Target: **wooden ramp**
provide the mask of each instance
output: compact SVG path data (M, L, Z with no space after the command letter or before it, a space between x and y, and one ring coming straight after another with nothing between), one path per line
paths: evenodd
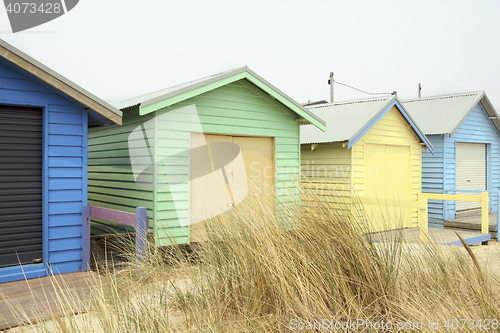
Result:
M394 230L371 234L371 238L375 241L383 242L398 239L404 239L410 243L420 243L420 228L406 228L404 229ZM429 228L428 233L437 245L455 245L462 246L461 242L455 233L455 230L445 229ZM469 246L470 245L486 242L492 239L490 234L481 234L480 232L472 231L456 230L462 236Z
M4 330L10 328L43 320L50 319L54 315L60 316L65 314L81 312L89 291L88 284L97 279L98 275L93 272L77 272L33 279L11 282L0 284L0 330Z
M472 216L468 216L455 219L449 220L444 221L444 227L447 229L451 229L471 231L481 231L481 215L474 215ZM496 232L497 214L489 214L488 219L489 217L489 223L488 228L492 238L496 238Z

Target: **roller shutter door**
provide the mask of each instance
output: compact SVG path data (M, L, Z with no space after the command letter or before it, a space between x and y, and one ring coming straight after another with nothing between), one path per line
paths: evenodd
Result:
M35 108L2 107L0 109L0 267L37 262L42 259L42 110Z
M456 158L457 162L456 173L456 188L458 189L487 190L487 174L486 151L486 144L476 143L462 143L458 142L456 148ZM479 209L481 204L477 202L471 202L457 201L456 206L458 211L474 209ZM459 193L464 194L477 195L477 193Z

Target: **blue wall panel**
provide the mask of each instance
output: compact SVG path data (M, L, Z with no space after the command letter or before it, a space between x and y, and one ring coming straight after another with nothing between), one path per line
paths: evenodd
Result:
M51 167L49 170L49 177L54 178L81 178L82 176L82 170L79 168L63 168Z
M65 262L70 258L80 258L81 261L82 254L81 250L67 250L65 251L56 251L50 252L49 257L49 261L54 262L61 263Z
M50 157L48 163L49 167L70 167L81 168L83 161L81 157L62 157L52 156L54 157Z
M82 178L49 178L48 181L48 185L50 190L56 190L75 189L82 189Z
M49 216L49 225L54 226L60 226L77 225L81 225L82 223L82 219L81 214L77 213L74 214L56 215Z
M80 189L76 190L68 190L50 191L48 195L49 195L48 203L55 202L62 202L73 201L78 198L78 202L82 200L82 191L83 190Z
M81 125L82 123L82 118L81 113L70 113L58 112L50 111L49 109L49 123L60 124L66 124Z
M80 237L82 234L82 228L81 224L76 226L54 227L50 227L49 230L49 239L65 239L69 237Z
M50 240L49 243L49 252L57 251L76 250L80 249L81 250L82 245L82 241L81 237L73 237L75 238L56 239Z
M44 264L23 265L27 278L46 276L51 270L62 273L72 272L81 270L82 250L82 206L86 204L87 178L87 133L88 115L84 106L0 57L0 104L24 106L30 105L44 108L43 126L44 130L43 151L44 155L43 186L43 228ZM23 273L18 265L0 269L0 283L15 280L24 279Z
M79 135L60 135L50 134L48 137L49 145L54 146L82 146L83 142L83 136Z

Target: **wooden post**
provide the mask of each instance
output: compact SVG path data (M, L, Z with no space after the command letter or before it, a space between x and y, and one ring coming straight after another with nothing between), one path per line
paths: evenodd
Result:
M485 234L489 232L489 220L488 216L489 204L488 206L489 201L488 192L481 192L481 220L482 222L481 227L481 231L484 235Z
M146 258L147 250L147 234L148 226L147 207L137 207L136 210L136 257L139 262L142 262Z
M420 232L420 239L422 243L427 243L428 241L426 234L428 235L428 200L427 196L426 196L421 193L418 194L418 199L419 201L424 203L424 207L418 209L418 221Z
M497 206L497 215L496 230L496 234L497 242L500 242L499 239L500 220L500 192L498 193Z
M421 95L421 83L419 83L418 86L418 96L420 99Z
M83 206L83 211L82 218L83 216L82 227L82 271L88 271L90 268L90 222L91 210L90 206Z
M334 77L333 79L334 73L332 72L330 72L330 81L329 79L330 85L330 102L334 103Z

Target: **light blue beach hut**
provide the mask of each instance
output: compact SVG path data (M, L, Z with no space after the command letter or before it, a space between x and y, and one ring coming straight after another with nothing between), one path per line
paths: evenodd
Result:
M467 93L454 94L405 100L402 103L421 128L434 147L434 155L428 152L422 152L422 192L437 193L474 194L454 191L458 190L491 191L489 208L493 214L498 212L498 195L494 192L499 190L499 176L500 164L499 151L500 129L500 118L483 91ZM429 200L429 226L443 228L445 220L453 219L461 215L474 214L480 209L481 202L474 202Z

